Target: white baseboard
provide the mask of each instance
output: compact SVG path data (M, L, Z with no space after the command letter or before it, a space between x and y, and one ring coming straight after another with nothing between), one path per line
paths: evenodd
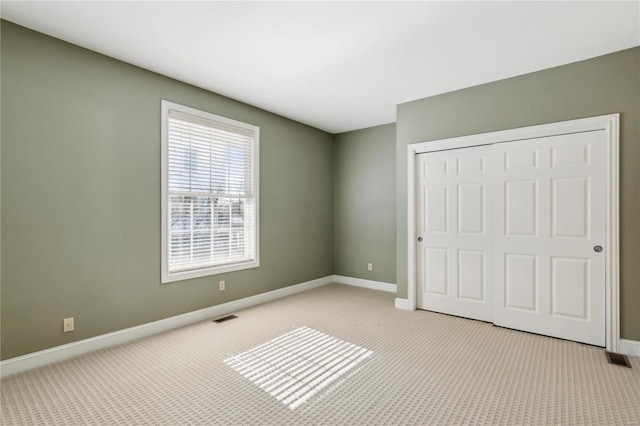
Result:
M187 313L152 322L82 340L9 359L0 362L0 377L4 377L24 371L60 361L83 354L149 336L198 322L218 317L243 309L305 291L334 282L334 276L327 276L318 279L233 301Z
M409 303L408 299L395 298L395 308L405 310L410 310Z
M240 310L335 282L349 285L396 293L396 285L387 283L348 277L333 275L237 300L141 325L74 342L5 360L0 362L0 377L4 377L24 371L67 359L90 352L142 338L180 327L214 318ZM619 344L620 353L633 356L640 356L640 341L620 339ZM408 299L395 298L395 307L399 309L410 310Z
M339 275L334 275L333 278L334 282L348 285L389 292L393 293L397 293L397 288L396 284L382 282L363 279L343 276Z
M624 339L620 339L618 347L620 353L622 354L640 357L640 341L630 340Z

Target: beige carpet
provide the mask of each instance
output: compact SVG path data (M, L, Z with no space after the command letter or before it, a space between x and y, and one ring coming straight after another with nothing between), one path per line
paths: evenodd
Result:
M422 311L410 312L394 309L392 294L339 285L331 285L235 313L240 318L219 324L205 322L9 377L1 381L1 423L5 425L40 424L53 425L94 424L171 425L194 424L504 424L640 424L640 359L631 357L632 369L608 364L601 348L499 328L485 323Z

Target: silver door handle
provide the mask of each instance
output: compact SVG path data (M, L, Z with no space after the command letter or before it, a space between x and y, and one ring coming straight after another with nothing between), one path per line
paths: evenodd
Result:
M424 239L420 236L419 238L418 236L418 242L422 242L423 240Z
M595 245L597 246L594 246L594 251L599 253L603 251L603 247L599 245Z

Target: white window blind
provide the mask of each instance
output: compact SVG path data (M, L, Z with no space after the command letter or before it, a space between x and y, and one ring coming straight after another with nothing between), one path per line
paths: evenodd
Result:
M259 128L175 104L163 101L163 193L164 197L163 282L173 281L258 266L257 199L257 153Z

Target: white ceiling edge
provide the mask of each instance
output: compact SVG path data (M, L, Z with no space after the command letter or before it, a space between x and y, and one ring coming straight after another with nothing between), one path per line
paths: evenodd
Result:
M1 5L3 19L103 54L266 110L331 133L338 133L395 122L396 105L411 101L588 59L640 45L640 1L540 2L213 2L129 2L59 1L31 2L4 0Z

